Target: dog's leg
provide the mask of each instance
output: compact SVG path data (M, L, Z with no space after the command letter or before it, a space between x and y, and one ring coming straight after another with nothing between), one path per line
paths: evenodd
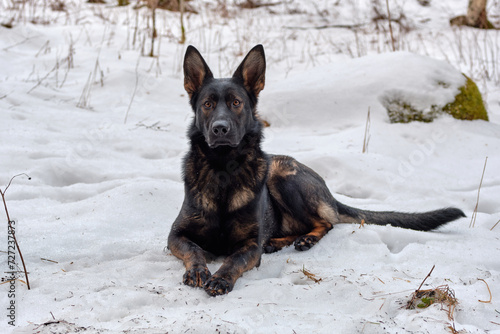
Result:
M206 282L211 275L211 274L207 267L204 252L201 247L186 237L174 234L169 236L169 248L173 255L177 257L183 261L186 269L186 271L183 277L183 283L189 286L196 287L203 287Z
M298 238L298 234L293 236L289 236L280 238L272 238L265 244L263 249L265 253L271 253L276 252L294 243L294 241Z
M234 253L227 257L218 271L208 279L204 287L206 292L211 296L215 296L225 294L232 290L237 279L245 272L259 265L261 254L261 249L256 239L249 239L242 244Z
M323 219L313 221L313 230L310 232L297 238L294 244L296 250L303 251L308 250L316 244L321 238L325 236L327 232L333 228L332 224L327 221Z

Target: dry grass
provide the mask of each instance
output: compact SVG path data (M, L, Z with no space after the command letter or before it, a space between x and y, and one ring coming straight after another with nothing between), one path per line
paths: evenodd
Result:
M494 226L493 224L493 227L489 230L492 231L500 222L500 220L496 222Z
M421 289L424 283L430 276L435 267L434 265L430 271L421 283L418 289L413 293L411 299L407 302L406 308L411 310L419 308L419 309L423 309L437 303L441 305L441 308L446 310L448 318L452 323L447 328L453 333L460 333L455 329L454 320L454 311L458 303L453 290L447 285L442 285L432 289Z
M370 134L369 134L371 122L370 117L370 108L369 106L368 110L366 123L364 136L362 153L367 153L368 151L368 146L370 138Z
M309 279L313 280L316 283L320 283L321 280L322 282L322 278L318 278L317 275L312 273L305 268L305 266L303 266L303 268L299 271L302 273Z
M14 266L18 266L15 262L15 251L19 254L23 268L24 274L27 282L21 281L27 285L28 290L30 290L30 285L29 281L28 274L22 253L20 249L18 241L15 234L15 229L13 225L16 221L11 220L6 202L5 195L13 180L17 177L22 176L26 176L31 181L31 177L24 173L22 173L12 177L7 185L3 191L0 188L0 193L4 206L5 213L7 218L9 239L8 237L8 254L9 256L8 261L9 269L11 270L12 278L13 280L15 276ZM13 242L14 247L11 242L11 237Z
M488 158L489 157L486 157L484 165L480 183L478 189L477 199L476 203L471 219L470 226L468 227L475 227L476 217L477 219L477 213L479 202L480 192L483 180L487 162Z
M479 302L484 303L491 303L492 299L492 294L488 284L484 279L477 279L485 283L486 286L489 294L489 300L485 301L481 300L478 300Z
M438 303L442 305L442 307L447 309L447 314L450 321L453 321L454 317L453 315L455 308L458 303L453 290L447 285L443 285L436 288L432 289L421 290L419 289L414 292L411 299L408 303L406 307L408 309L422 308L426 308L433 304Z

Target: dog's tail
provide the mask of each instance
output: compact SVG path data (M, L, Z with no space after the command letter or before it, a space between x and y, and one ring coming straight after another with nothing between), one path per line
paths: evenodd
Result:
M341 223L363 223L381 225L388 225L422 231L427 231L432 230L442 225L462 217L466 217L462 210L455 208L446 208L433 211L418 213L388 212L383 212L369 211L353 208L338 202L337 205Z

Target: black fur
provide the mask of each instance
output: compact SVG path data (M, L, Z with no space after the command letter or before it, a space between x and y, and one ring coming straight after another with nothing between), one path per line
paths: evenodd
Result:
M187 134L191 145L183 163L183 175L185 186L185 198L179 214L172 227L168 240L168 245L173 254L183 260L186 270L182 281L187 285L204 288L212 296L229 293L242 273L259 265L261 254L275 251L292 244L300 251L309 250L337 223L362 223L395 226L425 231L434 229L450 221L465 216L460 209L450 208L421 213L374 212L352 208L336 201L328 189L323 179L311 169L288 156L268 155L261 150L262 124L256 112L258 96L265 83L265 58L263 46L257 45L247 55L231 78L216 80L200 53L192 46L188 47L184 61L185 86L195 116ZM207 268L206 262L208 253L226 257L220 269L212 275Z

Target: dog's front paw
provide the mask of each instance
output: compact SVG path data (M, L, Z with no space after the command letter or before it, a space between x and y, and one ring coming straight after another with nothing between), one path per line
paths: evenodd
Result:
M207 267L194 267L189 270L186 271L183 277L183 283L189 286L194 287L203 287L209 278L210 278L211 274Z
M263 248L263 252L267 254L276 252L282 249L282 247L278 247L271 241L270 241L266 244L264 244Z
M233 284L229 282L225 279L221 277L217 277L211 276L205 284L204 288L207 293L211 296L216 296L226 294L233 290Z
M294 244L296 250L300 251L304 251L308 250L314 246L319 240L316 236L306 235L304 235L297 238Z

